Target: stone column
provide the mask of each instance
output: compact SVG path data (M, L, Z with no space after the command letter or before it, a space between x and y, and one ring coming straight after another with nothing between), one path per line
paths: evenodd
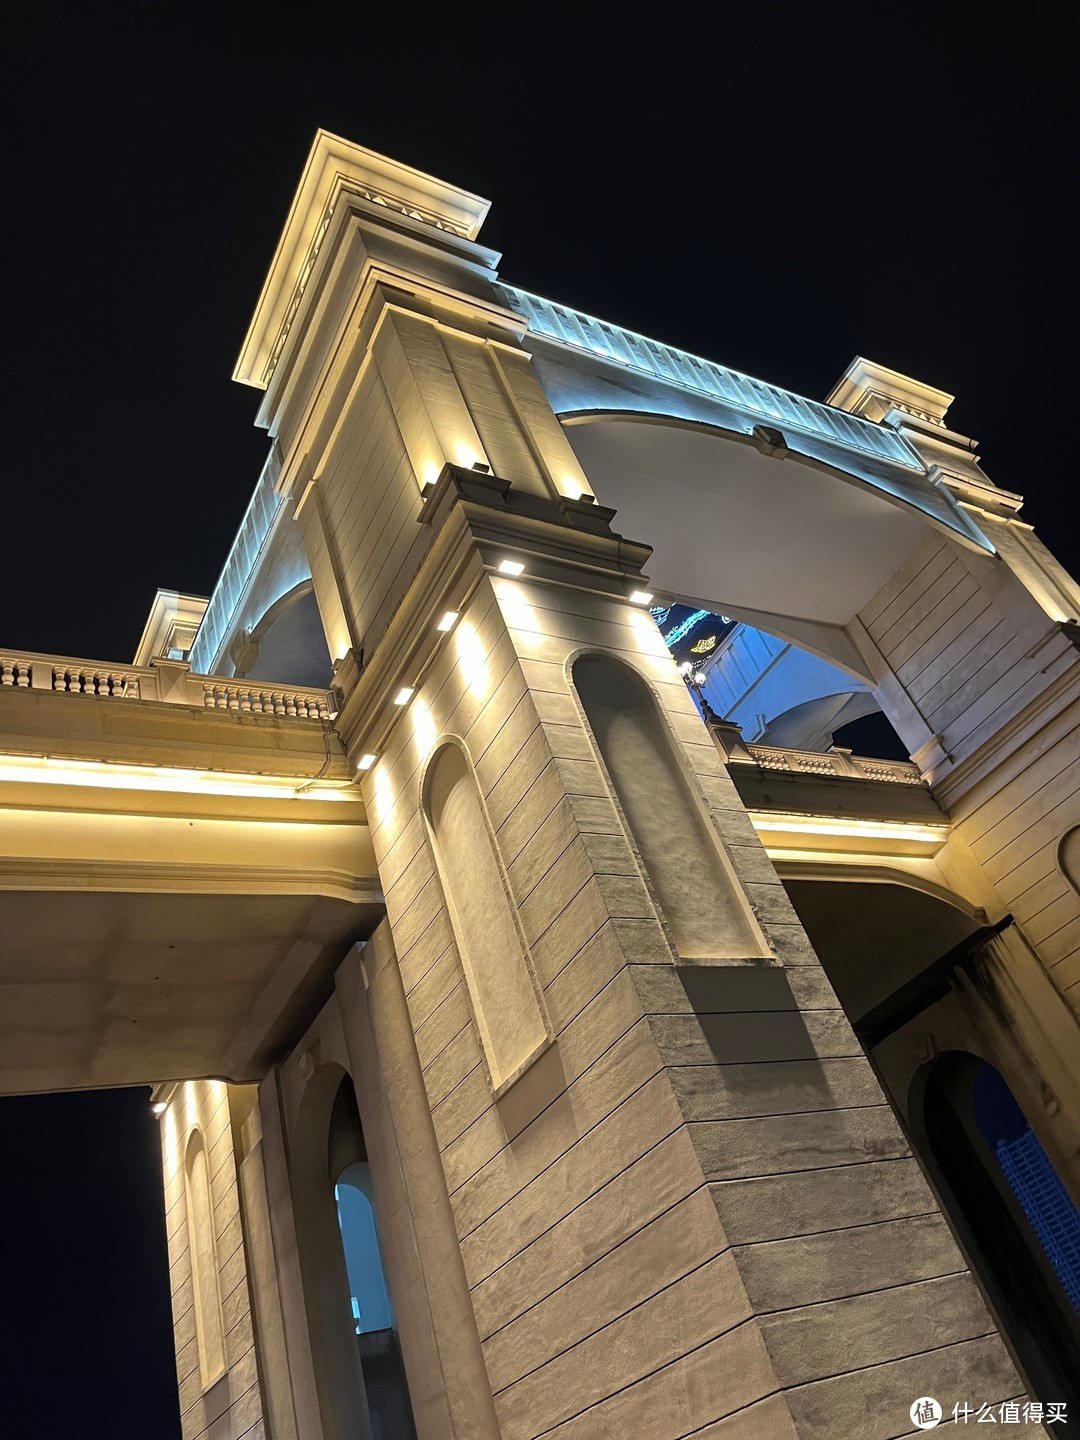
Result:
M423 513L434 537L418 573L338 722L353 755L378 754L363 784L396 957L495 1408L504 1440L546 1435L585 1440L602 1435L889 1436L905 1432L916 1396L1000 1402L1023 1388L916 1164L647 610L629 602L648 552L617 535L601 507L516 494L510 485L448 468ZM488 968L472 909L489 918L508 905L518 939L500 954L524 970L512 989L515 1016L530 983L549 1035L507 1079L493 1057L513 1050L499 970ZM483 820L458 847L453 797L434 801L428 775L447 743L464 752ZM506 559L524 567L516 578L499 572Z

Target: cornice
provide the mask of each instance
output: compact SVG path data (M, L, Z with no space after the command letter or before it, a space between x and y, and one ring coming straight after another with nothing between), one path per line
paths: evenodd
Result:
M0 890L25 891L108 891L129 893L311 895L343 900L357 904L383 904L383 895L376 882L340 870L303 867L232 865L137 861L102 861L82 859L25 857L0 857Z
M335 724L353 762L362 751L378 752L396 717L391 697L401 686L417 687L444 638L432 629L431 619L446 609L461 610L485 576L493 576L508 550L525 561L530 581L625 597L628 580L639 581L652 548L628 540L609 529L614 512L588 502L550 499L519 490L497 477L448 464L427 494L418 521L435 529L432 544L412 583L373 650L369 650L357 682L343 703Z
M315 138L234 371L234 380L260 388L266 388L298 310L342 198L373 213L451 240L474 242L491 203L472 193L321 130Z

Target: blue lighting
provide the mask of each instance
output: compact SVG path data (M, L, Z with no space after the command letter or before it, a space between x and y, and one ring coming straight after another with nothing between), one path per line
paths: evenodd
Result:
M924 474L925 468L917 453L895 430L807 398L716 363L685 352L517 288L499 284L504 300L528 322L530 331L665 382L735 405L738 409L821 438L844 447Z

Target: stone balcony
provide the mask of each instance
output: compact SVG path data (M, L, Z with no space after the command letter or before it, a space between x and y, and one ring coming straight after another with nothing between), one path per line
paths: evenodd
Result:
M721 722L709 726L738 792L769 851L848 851L930 858L942 848L949 834L949 824L917 766L909 762L859 756L838 746L819 753L744 743L737 726Z

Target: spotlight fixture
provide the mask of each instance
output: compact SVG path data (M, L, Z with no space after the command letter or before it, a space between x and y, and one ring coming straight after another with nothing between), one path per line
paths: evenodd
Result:
M644 590L636 589L630 593L629 598L630 603L638 605L647 606L652 602L654 598L653 593Z
M366 772L371 769L378 759L378 754L369 752L361 756L357 763L357 770L360 772Z
M509 559L505 559L499 563L498 569L500 573L515 577L520 576L524 571L524 563Z
M470 468L475 472L483 474L491 474L491 466L481 461L474 461Z
M460 617L460 612L456 611L446 611L435 628L439 631L446 633L452 630Z
M394 704L398 706L402 706L408 703L415 693L415 688L406 686L400 689L394 698Z
M158 1101L151 1104L151 1109L156 1118L164 1114L167 1108L166 1102L162 1101Z

